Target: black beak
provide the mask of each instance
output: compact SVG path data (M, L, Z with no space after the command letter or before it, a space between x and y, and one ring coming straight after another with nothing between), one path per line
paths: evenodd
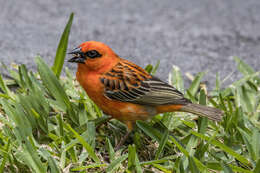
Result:
M84 64L85 63L85 59L83 55L83 52L82 52L80 47L73 49L72 51L68 52L68 54L72 54L75 56L67 61L69 62L76 63L83 63Z
M78 47L74 49L71 51L67 53L69 54L81 54L82 52L80 47Z

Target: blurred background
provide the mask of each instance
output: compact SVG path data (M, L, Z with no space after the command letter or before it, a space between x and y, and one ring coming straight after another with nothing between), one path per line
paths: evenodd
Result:
M110 46L120 56L134 62L143 67L148 64L155 64L160 59L160 63L157 75L166 81L173 64L179 67L183 75L188 72L195 76L197 72L206 71L207 73L204 79L210 86L214 86L217 71L222 79L231 74L233 75L225 81L225 86L240 77L232 57L237 56L258 70L260 65L260 0L254 0L187 0L165 0L161 1L155 0L124 0L120 1L116 0L47 0L42 1L30 0L0 0L0 61L8 65L13 62L18 64L25 63L31 69L35 69L34 57L40 54L49 64L53 62L59 40L69 16L70 12L75 12L68 48L73 49L81 43L90 40L102 41ZM66 63L64 65L75 71L77 65Z

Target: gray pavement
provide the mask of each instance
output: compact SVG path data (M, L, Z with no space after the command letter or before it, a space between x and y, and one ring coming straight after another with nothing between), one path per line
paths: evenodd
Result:
M114 49L117 54L134 62L143 67L148 63L155 64L159 59L161 62L157 75L166 80L169 73L173 65L178 65L183 73L188 72L192 74L202 71L208 72L204 79L212 86L214 86L216 72L219 72L222 79L234 71L235 72L232 76L225 84L229 84L232 80L238 79L241 75L236 71L236 67L232 57L236 55L252 66L256 70L260 70L260 0L254 0L134 0L60 0L0 0L0 61L9 64L13 62L20 64L22 63L27 64L29 68L35 69L34 58L36 55L40 55L51 65L60 36L68 19L70 12L75 12L75 15L70 37L69 48L71 49L83 42L89 40L95 40L104 42ZM75 70L76 66L65 62L65 65Z

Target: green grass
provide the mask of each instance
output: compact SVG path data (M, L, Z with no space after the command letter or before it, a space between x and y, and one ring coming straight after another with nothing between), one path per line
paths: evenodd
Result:
M134 133L119 151L114 150L115 146L126 132L126 127L120 122L116 120L105 121L110 117L103 114L80 87L69 70L65 69L66 77L59 76L63 65L72 19L72 14L63 34L52 69L39 56L35 60L38 70L34 73L27 70L26 66L20 65L15 69L9 69L12 79L4 79L0 76L0 126L0 172L119 172L175 172L179 173L190 172L228 172L260 173L260 167L260 81L259 72L255 72L252 68L236 57L234 58L238 69L244 76L240 79L222 90L220 78L216 75L216 86L214 90L208 93L200 85L204 73L199 73L185 93L186 97L198 103L216 107L225 111L225 116L219 124L203 118L198 118L194 115L185 113L168 113L157 115L147 122L137 121ZM169 80L171 84L181 91L185 92L182 75L177 67L173 67ZM154 74L159 63L155 67L148 65L146 70Z

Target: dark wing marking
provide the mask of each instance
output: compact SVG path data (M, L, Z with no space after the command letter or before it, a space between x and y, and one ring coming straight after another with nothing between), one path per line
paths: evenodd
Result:
M111 99L127 102L155 106L155 105L176 104L186 104L191 102L188 99L184 98L183 94L176 89L172 86L166 83L155 77L150 75L144 70L140 67L134 64L127 61L122 61L115 66L112 70L104 74L100 79L105 87L105 96Z
M158 105L175 104L179 104L184 105L188 103L192 103L188 99L184 98L183 94L176 89L172 86L168 84L153 76L152 78L144 81L142 82L148 85L150 89L151 90L141 97L132 102L134 103L149 105Z

